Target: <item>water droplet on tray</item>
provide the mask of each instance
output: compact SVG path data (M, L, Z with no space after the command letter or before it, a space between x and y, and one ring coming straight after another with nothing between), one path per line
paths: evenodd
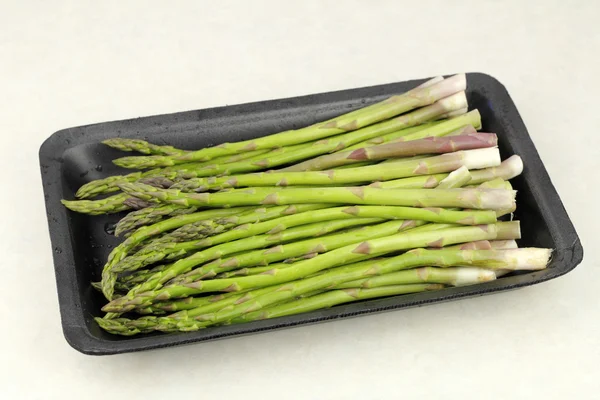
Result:
M112 223L106 223L104 226L104 230L107 234L112 235L114 235L115 231L116 224Z
M101 165L96 165L95 170L101 172L103 168Z

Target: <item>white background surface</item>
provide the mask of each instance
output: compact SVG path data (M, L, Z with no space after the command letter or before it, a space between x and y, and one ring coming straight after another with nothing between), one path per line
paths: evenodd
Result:
M232 398L381 399L385 398L592 399L599 396L600 323L598 225L599 115L598 109L600 30L597 24L600 7L598 1L465 2L339 1L58 2L0 1L0 131L3 147L0 159L2 223L0 233L1 271L0 392L19 399ZM83 124L357 87L462 71L481 71L493 75L506 85L516 103L583 242L586 258L574 272L553 281L518 291L426 307L217 342L121 356L87 357L70 348L62 336L37 155L39 146L54 130Z

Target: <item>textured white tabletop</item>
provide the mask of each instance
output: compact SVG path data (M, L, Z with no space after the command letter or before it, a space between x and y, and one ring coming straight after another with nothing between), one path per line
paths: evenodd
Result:
M594 399L600 394L600 255L597 232L600 159L600 112L598 108L600 31L597 24L600 7L598 1L488 2L410 1L203 1L189 2L105 1L4 1L0 2L0 133L4 149L0 158L2 225L0 232L1 271L0 392L19 399L223 398L302 399L476 398L493 399ZM62 336L37 155L40 143L56 130L77 125L378 84L463 71L481 71L493 75L506 85L524 120L555 185L581 237L585 251L584 261L576 270L556 280L517 291L425 307L197 345L120 356L91 357L71 349Z

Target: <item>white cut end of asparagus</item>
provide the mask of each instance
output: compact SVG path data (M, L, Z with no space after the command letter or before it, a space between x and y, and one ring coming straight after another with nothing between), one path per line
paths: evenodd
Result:
M523 163L521 157L517 155L513 155L504 161L501 166L506 169L506 173L505 177L503 176L504 179L507 180L511 179L521 174L524 168Z
M460 91L462 92L455 93L436 102L444 109L449 112L454 112L454 111L468 107L466 95L464 91Z
M460 186L467 184L471 177L469 169L464 165L459 168L451 173L439 183L438 188L441 184L443 189L446 183L451 182L455 182L459 181L463 184Z
M459 92L465 91L467 85L466 78L466 74L457 74L440 82L433 85L428 88L430 95L438 99L442 99Z
M514 240L494 240L489 242L492 249L517 249L518 247L517 242Z
M437 76L429 80L414 88L413 90L416 89L424 88L429 87L444 80L445 79L441 76Z
M549 263L552 251L551 249L537 248L520 248L522 249L503 250L501 251L506 252L506 257L511 260L510 264L517 270L540 270L546 268L547 264Z
M518 248L520 249L497 250L491 250L495 252L494 261L479 264L479 266L495 270L507 270L511 271L520 270L541 270L545 269L550 261L552 250L543 248ZM469 265L459 265L462 267L469 267Z
M481 209L494 210L502 210L514 207L516 196L516 191L503 189L477 189L481 191L479 192L480 207ZM497 237L503 239L510 239L513 237Z
M496 276L495 272L491 270L483 268L471 267L452 267L456 275L454 280L451 284L455 286L463 286L475 284L495 280Z
M443 119L450 118L463 115L467 113L468 109L468 107L465 107L463 108L443 114L438 117L438 119Z
M492 148L488 148L462 151L463 159L463 165L469 169L469 170L486 168L499 166L501 162L500 154L498 148L494 147Z

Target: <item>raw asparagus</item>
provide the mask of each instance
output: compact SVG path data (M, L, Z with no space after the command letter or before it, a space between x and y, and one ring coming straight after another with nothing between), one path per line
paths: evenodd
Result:
M460 277L431 268L400 272L395 272L421 265L437 265L445 267L464 264L489 268L499 268L509 266L513 269L521 268L530 269L544 269L550 258L550 249L491 250L450 250L446 249L434 251L421 249L415 249L394 258L358 263L343 267L334 268L314 277L247 292L241 295L227 294L220 299L214 297L209 301L198 301L198 307L186 311L182 311L165 318L150 317L145 323L148 330L190 330L190 325L196 325L191 330L229 321L245 322L260 318L260 313L278 307L284 307L286 300L322 289L348 286L343 282L351 282L360 279L360 283L370 282L367 286L387 285L390 281L389 277L393 277L396 282L418 282L439 280L456 284L471 283L480 276L485 280L494 279L487 273L477 272ZM137 320L127 320L123 319L105 325L116 324L118 329L138 326ZM281 306L269 307L274 304L282 304ZM461 268L454 271L465 270Z
M240 189L219 193L185 193L178 190L168 189L158 189L147 185L130 183L121 185L122 189L130 195L145 200L155 199L159 201L189 206L210 206L278 205L316 203L354 204L367 205L391 205L415 207L452 207L496 210L514 207L515 191L499 189L438 189L434 191L426 189L382 189L366 187L283 188L259 188Z
M465 101L463 94L462 96L445 99L433 105L393 119L352 132L317 141L312 145L298 150L272 155L267 154L264 158L257 160L251 159L225 165L214 165L209 168L202 168L181 172L178 176L182 178L201 177L219 175L229 175L235 173L241 173L264 170L274 167L301 161L327 153L337 151L354 144L411 126L417 125L431 118L442 109L454 107ZM475 125L479 124L480 118L478 111L474 111L446 121L427 129L420 130L409 135L412 139L430 136L442 136L453 131L457 128L468 124Z
M119 193L119 194L108 197L104 199L96 200L61 200L61 203L70 210L80 213L94 215L110 214L130 210L130 206L125 204L125 201L130 198L130 195L123 193Z
M230 254L269 246L278 243L283 243L308 237L317 237L338 230L350 227L370 224L383 221L378 218L352 218L350 219L329 221L303 225L288 229L278 233L255 236L233 242L225 243L210 247L200 252L194 253L190 256L198 264L217 259ZM194 241L179 243L159 243L149 246L143 251L123 259L113 267L111 271L118 272L133 271L161 261L165 259L170 260L184 256L203 247Z
M117 279L117 275L113 268L126 257L129 251L143 241L150 237L195 221L205 221L204 234L208 235L212 233L221 225L213 223L210 218L221 217L247 211L248 208L241 208L221 209L209 210L191 214L183 215L169 219L147 227L142 227L132 234L128 239L112 250L108 257L108 261L103 268L102 273L102 290L105 296L108 300L112 299L114 291L114 286Z
M280 147L318 140L349 131L354 131L367 126L390 118L416 108L434 104L439 100L466 89L466 77L462 74L445 80L428 87L415 90L408 94L392 97L365 110L360 110L300 129L287 131L237 143L224 143L218 146L203 149L180 156L163 156L127 157L115 160L115 164L128 168L145 168L157 166L168 166L191 161L206 161L219 156L233 154L241 152ZM431 118L464 107L460 106L452 109L443 109Z
M453 171L462 166L471 169L483 168L500 165L500 157L497 148L461 151L436 156L403 161L399 161L392 166L380 164L361 167L322 171L290 172L269 172L213 178L195 178L183 181L170 188L188 192L202 192L210 190L219 190L227 188L269 186L292 186L303 185L310 186L339 185L378 181L383 181L423 174L439 173ZM480 147L495 146L495 135L494 140L486 141L477 139ZM470 136L459 136L464 139Z
M157 223L167 218L193 213L197 211L199 207L190 207L174 204L159 204L135 211L129 213L118 222L115 227L115 236L129 236L131 232L139 228Z
M498 178L505 180L511 179L517 176L522 172L523 166L521 158L515 155L501 162L500 166L481 169L470 169L471 180L467 183L471 185L476 185ZM374 182L369 186L384 189L407 188L433 188L437 186L439 182L447 177L450 173L440 173L442 174L426 175L409 178L404 178L382 182Z
M497 145L497 137L493 134L474 133L466 135L443 137L431 137L410 141L399 141L392 143L368 147L364 147L351 151L335 153L318 157L290 167L285 168L279 171L320 171L343 165L355 163L367 160L379 160L412 156L422 154L447 153L461 150L465 150L488 147L492 147Z
M129 152L133 151L145 154L160 155L181 155L186 153L187 151L170 146L164 145L163 146L152 144L144 140L124 138L113 138L102 141L103 144L120 150Z
M378 255L422 246L439 247L452 244L471 241L496 239L498 228L502 225L511 224L515 227L515 222L501 222L494 224L466 227L452 228L414 233L410 232L389 235L370 240L358 241L354 243L328 252L311 259L299 262L294 267L275 270L269 273L232 279L219 279L203 281L196 281L180 285L169 286L158 290L139 293L134 296L127 295L119 299L113 300L102 308L104 312L125 312L137 307L143 307L158 301L190 296L195 294L219 291L238 291L252 288L268 286L291 281L307 276L328 268L360 260L371 255Z

